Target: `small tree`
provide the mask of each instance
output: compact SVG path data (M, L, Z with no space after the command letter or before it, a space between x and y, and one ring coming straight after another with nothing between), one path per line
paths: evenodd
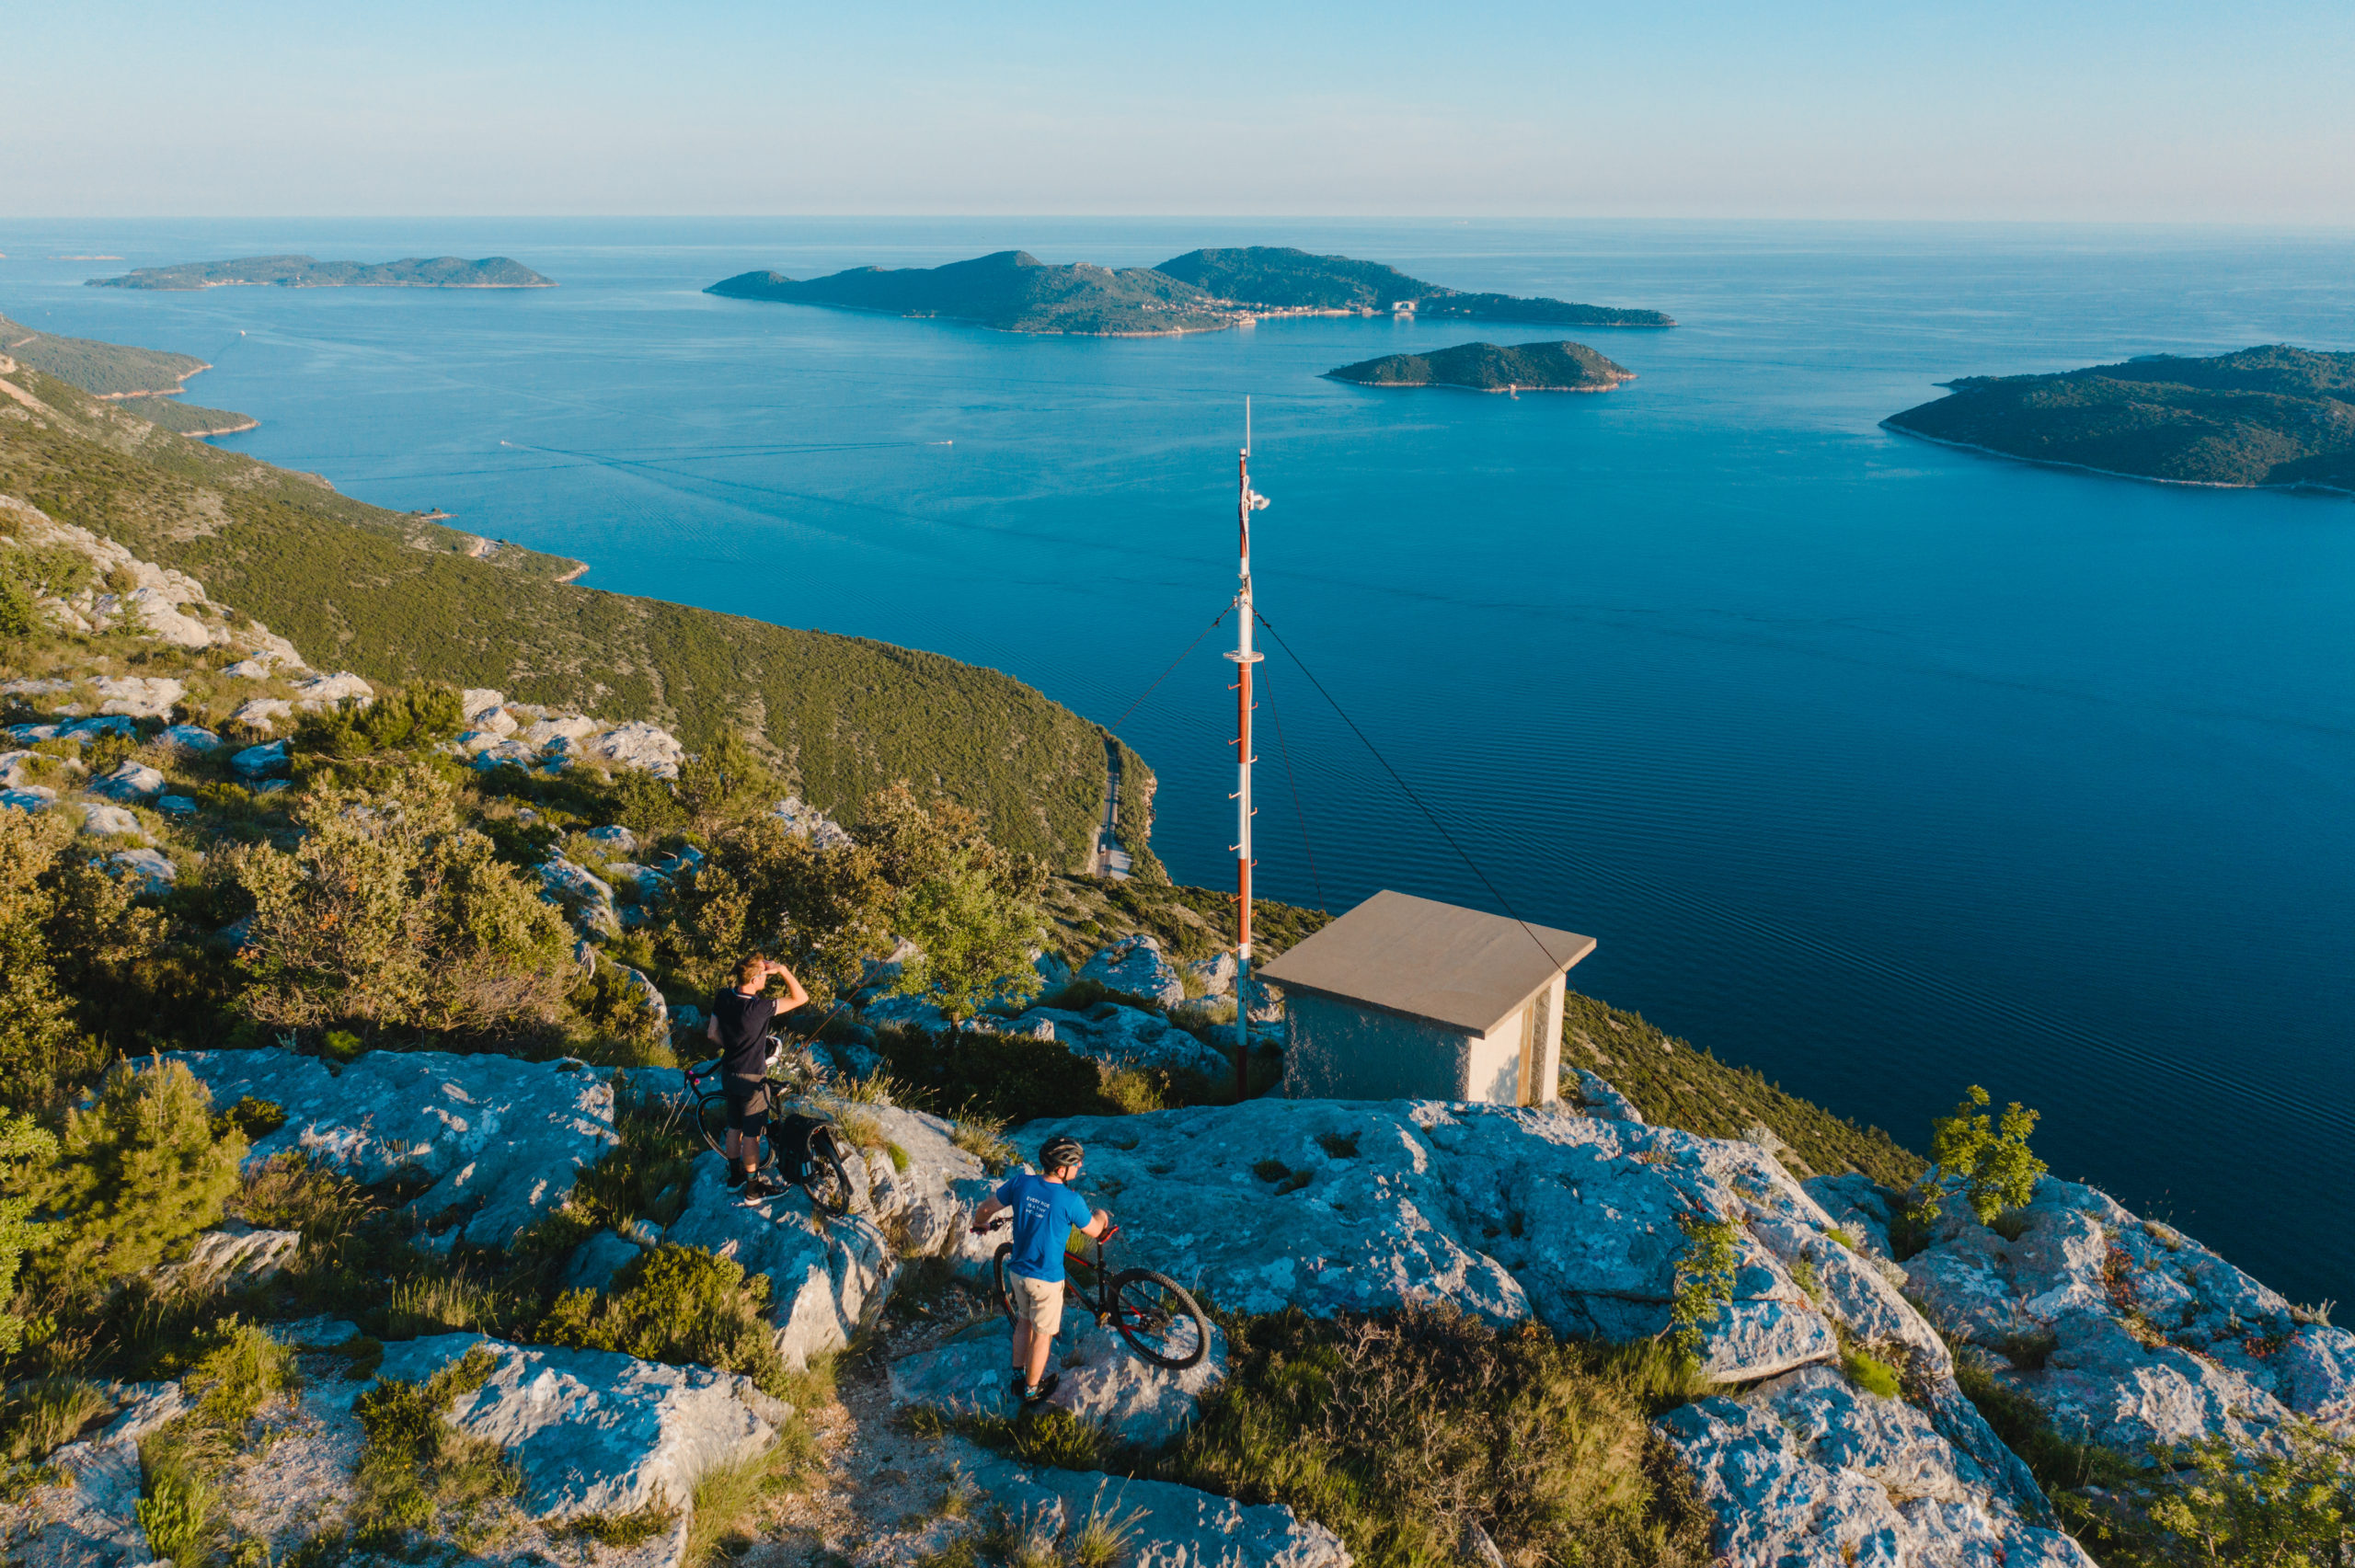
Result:
M763 759L743 738L728 730L699 752L686 758L679 766L674 796L698 830L708 834L720 825L769 810L785 793L783 784Z
M921 950L902 969L894 991L930 999L955 1023L962 1023L995 997L1023 1001L1037 994L1041 981L1028 956L1043 937L1043 920L1039 908L960 855L906 891L899 905L896 930Z
M0 1356L12 1356L23 1347L27 1322L12 1311L23 1254L40 1242L44 1227L29 1219L35 1204L27 1191L27 1173L53 1165L58 1140L27 1116L0 1109L0 1172L8 1173L0 1182L0 1191L13 1191L16 1196L0 1196Z
M1972 1084L1952 1116L1933 1120L1932 1168L1920 1179L1909 1213L1922 1223L1938 1218L1948 1197L1963 1197L1982 1225L1992 1223L2005 1209L2029 1202L2037 1181L2049 1168L2029 1150L2028 1140L2039 1118L2038 1113L2010 1102L1999 1122L1986 1112L1991 1099L1984 1088Z
M2246 1564L2256 1568L2322 1568L2345 1562L2355 1547L2355 1447L2306 1421L2293 1421L2282 1426L2283 1450L2241 1451L2219 1435L2207 1437L2173 1455L2177 1471L2159 1486L2147 1512L2151 1523L2174 1539L2169 1559L2198 1564Z
M1673 1266L1671 1321L1663 1334L1682 1356L1697 1362L1705 1338L1704 1326L1716 1321L1731 1301L1739 1261L1738 1229L1734 1222L1706 1213L1690 1212L1677 1216L1685 1243Z
M57 903L45 879L56 864L72 830L62 816L0 810L0 1103L26 1108L49 1103L65 1081L85 1066L66 1000L59 986L47 928Z

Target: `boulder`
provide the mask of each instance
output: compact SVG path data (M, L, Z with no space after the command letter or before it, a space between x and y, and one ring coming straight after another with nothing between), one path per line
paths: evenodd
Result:
M292 1263L303 1241L299 1230L258 1230L233 1220L199 1237L188 1258L160 1265L155 1272L158 1283L203 1290L236 1290L264 1284L277 1276Z
M1198 994L1206 997L1225 997L1233 994L1238 966L1235 954L1223 952L1206 958L1191 961L1182 967L1184 979L1190 979Z
M1179 976L1163 956L1158 940L1147 933L1128 937L1095 954L1079 968L1077 979L1098 982L1111 990L1143 998L1169 1007L1185 1000L1185 988Z
M207 754L220 749L223 743L219 736L210 729L192 724L178 724L166 728L157 738L160 742L191 754Z
M573 1250L557 1277L558 1290L605 1289L621 1269L639 1256L641 1249L634 1242L607 1229L601 1229Z
M232 721L265 734L272 733L279 723L290 718L293 711L293 704L289 700L270 698L253 698L240 705L232 715Z
M143 1479L139 1441L188 1409L190 1402L177 1383L129 1385L124 1410L98 1436L65 1445L46 1460L61 1480L29 1488L7 1545L9 1560L27 1568L130 1568L154 1561L136 1514Z
M59 738L82 741L103 735L112 735L129 738L138 735L138 727L132 717L121 715L102 715L76 719L59 727L57 734Z
M807 836L821 849L840 848L852 842L851 835L822 811L803 802L799 796L788 795L774 808L774 814L784 821L788 830L798 836Z
M649 723L632 720L590 740L583 753L586 760L608 766L638 769L659 778L674 779L685 750L672 733Z
M25 678L0 682L0 696L39 697L61 694L74 690L75 681L59 679Z
M179 681L159 677L100 677L91 683L100 702L99 715L136 718L167 718L187 691Z
M641 1010L648 1015L649 1026L660 1035L667 1035L670 1028L670 1016L668 1003L662 992L648 976L635 968L623 966L621 971L626 981L638 997Z
M951 1021L938 1007L917 995L887 995L870 1002L861 1013L862 1019L870 1027L898 1026L916 1028L936 1036L952 1028Z
M1159 1448L1197 1420L1200 1400L1223 1379L1228 1356L1224 1338L1213 1325L1211 1349L1201 1362L1181 1371L1157 1368L1136 1356L1114 1332L1068 1300L1052 1351L1060 1383L1047 1403L1101 1426L1117 1441ZM929 1409L949 1417L1015 1414L1020 1402L1011 1391L1010 1326L998 1315L894 1363L890 1368L890 1392L895 1404Z
M289 765L287 741L276 740L240 750L231 760L231 767L240 779L250 782L284 772Z
M157 810L168 817L176 818L192 818L198 806L194 798L178 795L165 795L157 799L155 804Z
M145 840L146 836L136 817L123 807L82 803L80 808L83 816L82 833L100 837L128 836Z
M1633 1103L1614 1086L1590 1070L1578 1069L1579 1090L1578 1098L1581 1109L1600 1119L1643 1125L1644 1119Z
M212 646L213 633L201 619L185 612L172 593L151 587L142 587L126 595L104 594L95 600L91 621L100 630L121 619L130 619L146 635L179 647L198 649Z
M1127 1522L1131 1568L1351 1568L1354 1560L1338 1536L1321 1525L1301 1519L1285 1505L1248 1505L1173 1483L1065 1471L1000 1458L959 1440L952 1445L970 1481L1007 1515L1045 1538L1075 1538L1091 1516Z
M467 688L460 692L461 715L467 725L510 733L515 728L515 720L504 712L505 698L502 692L492 689Z
M1219 1082L1232 1076L1234 1065L1226 1054L1157 1014L1106 1001L1083 1013L1043 1008L1032 1008L1004 1027L1009 1032L1058 1040L1073 1053L1110 1066L1194 1072Z
M1704 1500L1717 1516L1716 1549L1721 1561L1821 1568L2001 1563L2010 1568L2091 1568L2091 1562L2069 1537L2022 1516L2007 1482L1948 1443L1928 1415L1905 1402L1863 1392L1828 1368L1810 1367L1761 1385L1740 1399L1710 1398L1671 1411L1656 1426L1685 1461Z
M612 1087L576 1062L530 1063L503 1056L384 1051L365 1053L337 1073L316 1058L264 1050L172 1053L209 1085L216 1106L228 1106L247 1094L281 1106L287 1121L254 1142L246 1161L250 1171L279 1152L298 1150L370 1185L404 1170L431 1184L408 1207L428 1228L419 1245L443 1250L456 1242L503 1247L565 1204L577 1173L615 1148Z
M364 706L373 702L374 690L365 680L347 670L328 675L317 675L294 684L295 705L304 711L315 711L351 701Z
M156 769L129 760L88 785L90 793L104 795L121 802L144 803L161 794L167 785L165 776Z
M242 680L263 680L270 678L278 657L268 651L263 651L236 661L225 667L221 673L227 678Z
M478 770L487 771L501 766L531 767L535 756L534 749L511 738L482 745L476 752L472 765Z
M585 932L614 933L621 929L613 890L606 882L559 854L546 861L538 868L544 898L564 909L576 925Z
M598 727L594 720L577 715L560 715L538 719L519 730L514 738L522 743L535 749L543 748L558 739L585 741L596 734Z
M0 750L0 786L14 787L24 782L25 763L38 754L29 750L19 749Z
M769 1279L776 1345L790 1367L804 1368L811 1356L848 1345L852 1334L879 1314L897 1276L898 1262L881 1230L861 1214L833 1219L820 1216L798 1187L759 1202L746 1202L726 1185L727 1162L707 1152L695 1161L684 1211L664 1233L664 1241L705 1248Z
M1058 954L1051 950L1044 950L1033 956L1032 966L1042 983L1044 992L1050 994L1068 985L1073 978L1074 971L1070 964Z
M140 880L145 892L159 895L177 882L177 868L169 858L155 848L140 848L117 853L109 857L109 864L121 874L134 876Z
M55 791L48 786L31 785L0 789L0 808L4 808L31 812L45 809L55 802Z
M899 1149L906 1162L903 1170L882 1150L861 1158L862 1170L853 1175L865 1188L867 1210L878 1223L895 1228L902 1251L910 1256L941 1253L966 1230L973 1206L971 1185L986 1180L987 1173L978 1158L953 1143L954 1124L928 1113L876 1104L861 1104L856 1110L879 1128L887 1143ZM823 1113L834 1108L821 1101L816 1108Z
M584 836L605 847L615 853L624 855L635 854L638 847L638 837L626 827L612 825L591 830Z

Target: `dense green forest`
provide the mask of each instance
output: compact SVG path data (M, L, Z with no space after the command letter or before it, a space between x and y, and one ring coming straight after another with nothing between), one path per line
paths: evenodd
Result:
M119 277L89 280L91 286L147 290L189 290L239 285L308 287L534 288L554 286L553 280L506 257L469 260L454 257L407 258L381 264L317 260L307 256L272 256L136 269Z
M1340 310L1387 310L1403 302L1413 302L1418 315L1453 318L1476 318L1618 326L1673 326L1674 320L1661 313L1489 293L1466 293L1411 277L1390 266L1340 256L1319 256L1292 247L1251 246L1192 251L1161 263L1157 271L1194 285L1220 299L1279 309Z
M134 394L168 394L178 392L187 379L210 366L191 356L47 334L0 315L0 354L100 396L118 397Z
M1884 424L1901 431L2030 461L2071 464L2137 477L2224 486L2303 486L2355 491L2355 356L2271 344L2210 358L2154 356L2051 374L1963 378L1948 383L1952 395L1890 416Z
M514 700L666 725L691 749L739 731L771 750L789 784L823 810L848 815L897 778L945 792L984 813L998 841L1070 865L1091 845L1108 775L1102 730L1015 679L930 653L559 583L573 562L510 546L477 559L474 536L339 496L327 482L184 440L28 367L5 379L40 406L0 396L0 490L121 543L141 557L190 572L219 598L264 621L326 669L348 668L378 683L426 680L502 689Z
M1465 344L1423 355L1391 355L1333 369L1327 375L1349 383L1383 387L1442 386L1494 392L1507 390L1597 392L1609 390L1634 377L1629 372L1590 348L1568 341L1525 344L1509 348L1485 343Z

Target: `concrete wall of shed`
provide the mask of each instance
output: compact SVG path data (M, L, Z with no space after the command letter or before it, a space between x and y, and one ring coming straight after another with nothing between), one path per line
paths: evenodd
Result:
M1485 1103L1545 1104L1558 1099L1560 1036L1566 979L1560 977L1487 1034L1469 1039L1465 1099ZM1529 1066L1524 1078L1524 1055Z
M1429 1099L1451 1101L1464 1099L1474 1037L1448 1027L1295 990L1286 993L1287 1050L1283 1092L1288 1097L1361 1100Z

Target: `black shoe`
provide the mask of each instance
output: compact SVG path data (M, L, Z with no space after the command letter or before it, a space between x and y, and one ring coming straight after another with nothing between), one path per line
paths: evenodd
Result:
M1027 1392L1028 1385L1026 1373L1016 1371L1012 1376L1009 1392L1017 1399L1022 1398Z
M755 1173L743 1184L743 1201L750 1203L761 1202L782 1195L787 1189L772 1182L763 1174Z
M726 1185L730 1189L740 1189L747 1184L748 1173L740 1167L730 1165L726 1180Z
M1050 1371L1036 1387L1026 1387L1022 1391L1023 1403L1026 1407L1042 1402L1054 1392L1059 1385L1060 1379L1059 1372Z

